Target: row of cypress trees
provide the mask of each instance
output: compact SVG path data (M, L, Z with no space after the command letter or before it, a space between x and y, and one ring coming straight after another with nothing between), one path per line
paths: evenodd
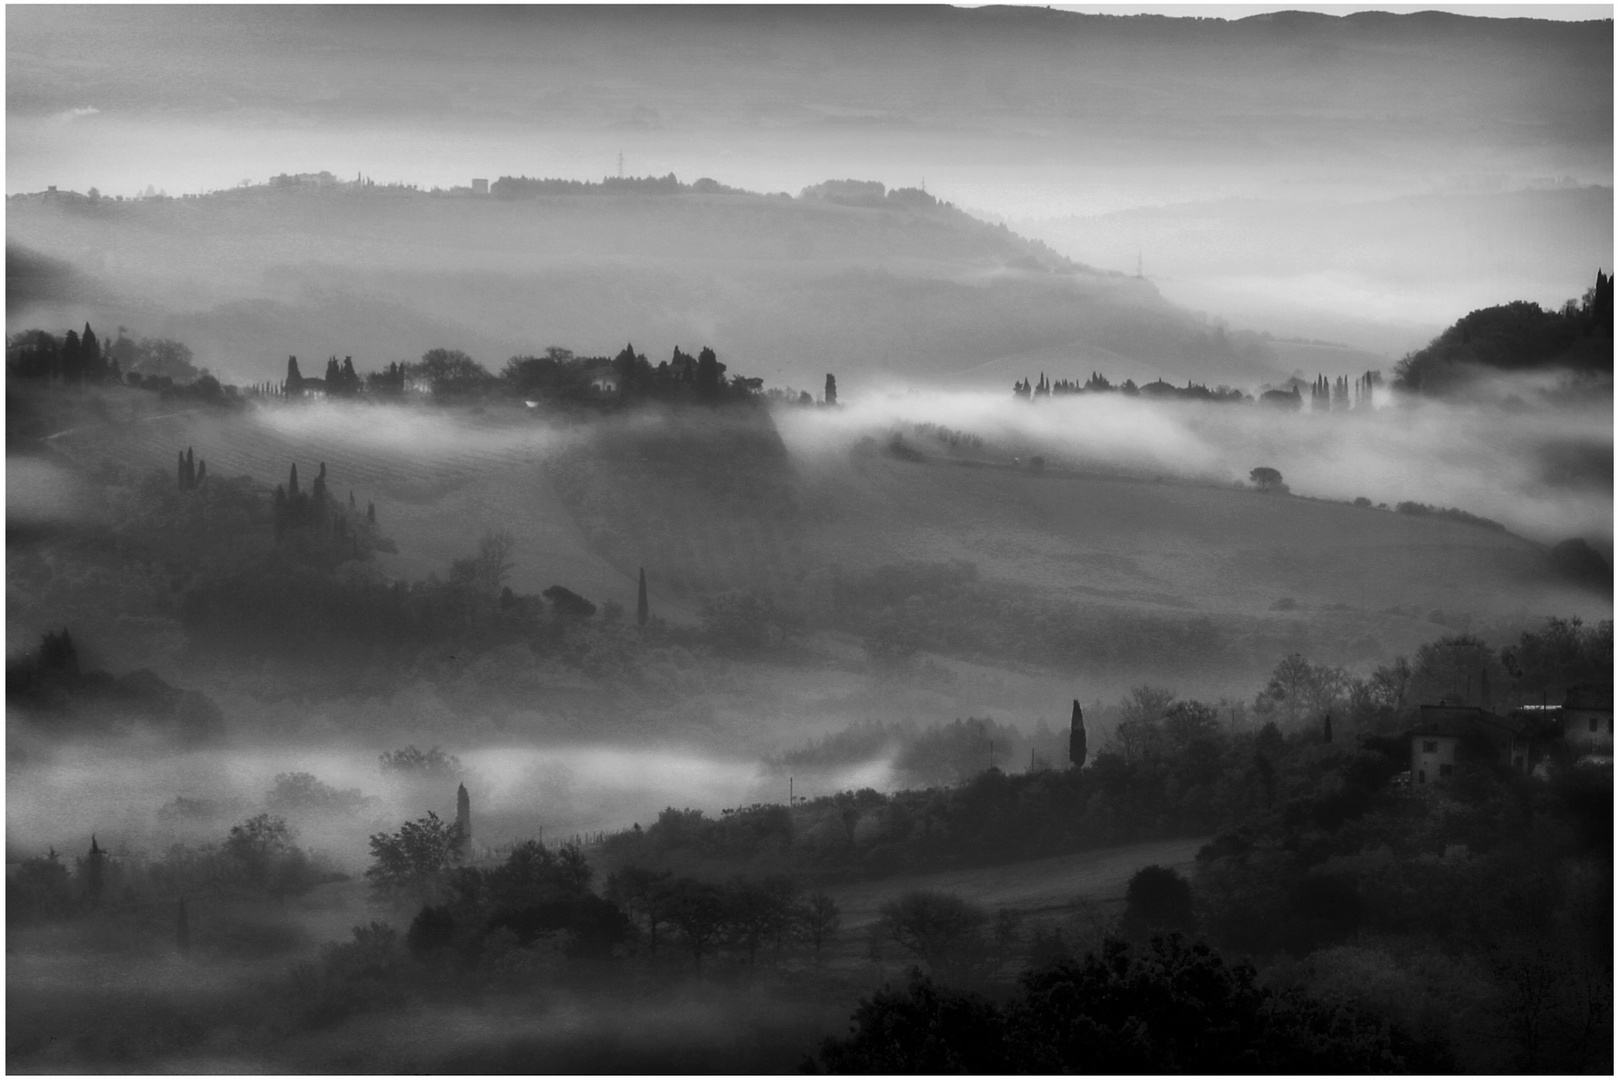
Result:
M177 470L178 490L183 492L197 489L206 477L206 461L194 459L193 448L189 447L182 453L178 453Z

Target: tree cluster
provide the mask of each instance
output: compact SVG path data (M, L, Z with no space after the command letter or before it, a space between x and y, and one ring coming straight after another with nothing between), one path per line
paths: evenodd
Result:
M301 894L336 877L314 855L297 845L297 832L278 814L260 813L233 825L220 841L197 844L176 844L157 859L124 853L116 858L92 836L87 854L76 859L71 872L54 848L43 855L23 859L7 890L7 919L13 925L70 920L103 908L134 913L157 904L165 907L187 897L217 903L261 899L281 900Z
M1003 1006L977 994L940 985L914 969L904 989L888 987L863 1000L852 1017L849 1036L824 1041L815 1064L831 1073L921 1074L1362 1073L1439 1071L1447 1062L1432 1048L1368 1011L1334 1008L1299 994L1277 993L1261 986L1252 965L1228 962L1210 946L1172 934L1139 946L1113 938L1082 959L1066 958L1022 974L1013 999Z
M1581 1072L1607 1067L1612 1026L1612 773L1560 766L1549 781L1532 780L1482 757L1462 763L1447 789L1419 799L1378 779L1410 751L1405 738L1364 743L1361 751L1321 748L1318 782L1216 837L1200 854L1193 899L1201 927L1218 946L1269 959L1280 979L1353 1007L1374 1008L1393 1022L1449 1047L1464 1071Z
M1612 372L1613 358L1613 277L1599 271L1595 283L1578 302L1571 299L1561 310L1546 311L1534 302L1522 301L1476 310L1460 319L1423 348L1405 356L1395 367L1395 388L1429 396L1441 396L1456 391L1485 371L1517 372L1559 368L1583 372Z
M701 179L689 185L680 183L673 172L664 176L630 177L606 177L599 182L549 178L538 178L502 176L490 184L490 196L501 199L525 199L559 195L655 195L744 193L707 178Z
M117 676L103 670L81 670L76 646L67 628L58 633L46 632L37 651L26 652L8 664L6 683L7 702L28 721L54 731L123 733L145 725L185 743L202 743L218 738L224 731L224 714L216 703L198 691L176 688L145 668Z
M633 916L640 939L651 958L658 955L661 931L691 957L695 970L701 970L704 959L727 951L755 967L762 951L768 947L773 958L779 958L787 944L807 944L818 963L822 948L837 934L841 916L835 901L819 891L804 897L797 881L788 875L734 876L722 884L629 865L608 876L607 895Z
M70 330L60 335L33 328L7 337L7 370L9 377L33 380L48 380L72 384L122 383L167 391L186 386L205 399L221 399L225 393L217 380L195 364L192 351L181 342L162 338L132 338L125 327L119 326L116 339L100 339L87 322L82 333Z

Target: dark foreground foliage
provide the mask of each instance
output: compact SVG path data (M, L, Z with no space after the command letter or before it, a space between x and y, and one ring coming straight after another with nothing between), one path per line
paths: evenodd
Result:
M915 969L905 989L886 987L860 1003L847 1039L828 1039L808 1068L840 1073L1388 1073L1449 1071L1445 1054L1377 1016L1327 1006L1297 993L1276 993L1257 985L1255 969L1246 963L1229 964L1209 946L1172 934L1140 947L1112 938L1082 960L1066 957L1022 976L1013 999L1002 1007L977 994L938 986Z

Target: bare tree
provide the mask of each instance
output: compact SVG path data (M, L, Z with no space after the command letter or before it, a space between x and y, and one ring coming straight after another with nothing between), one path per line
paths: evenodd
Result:
M986 909L950 893L928 890L914 890L882 906L876 930L882 938L892 941L921 959L936 973L954 970L978 960L985 949L980 931L992 918Z
M813 894L797 909L797 920L801 935L811 943L816 962L819 966L822 946L836 934L841 923L841 913L834 899L821 891Z
M512 557L515 547L514 538L508 530L486 530L480 541L478 554L476 558L476 581L480 590L491 596L498 595L502 587L506 582L514 565Z

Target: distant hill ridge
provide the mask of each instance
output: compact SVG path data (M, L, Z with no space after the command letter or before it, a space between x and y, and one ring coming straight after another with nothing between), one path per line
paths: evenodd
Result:
M287 355L351 355L362 370L417 358L428 346L457 346L488 366L565 341L591 350L627 338L708 345L775 385L816 386L830 369L858 384L871 375L942 378L1000 357L1049 347L1092 346L1143 365L1123 377L1251 383L1281 376L1262 337L1238 331L1220 333L1164 300L1145 279L1092 269L917 190L848 179L817 185L794 197L707 190L702 181L651 195L606 181L590 194L549 193L549 181L512 181L508 188L533 197L474 196L470 189L429 192L318 175L196 197L112 200L59 192L8 199L8 246L77 271L74 289L51 290L63 273L35 276L40 293L7 311L11 331L45 323L54 311L71 326L90 320L184 341L223 381L252 382L274 377ZM82 296L115 297L86 310Z

